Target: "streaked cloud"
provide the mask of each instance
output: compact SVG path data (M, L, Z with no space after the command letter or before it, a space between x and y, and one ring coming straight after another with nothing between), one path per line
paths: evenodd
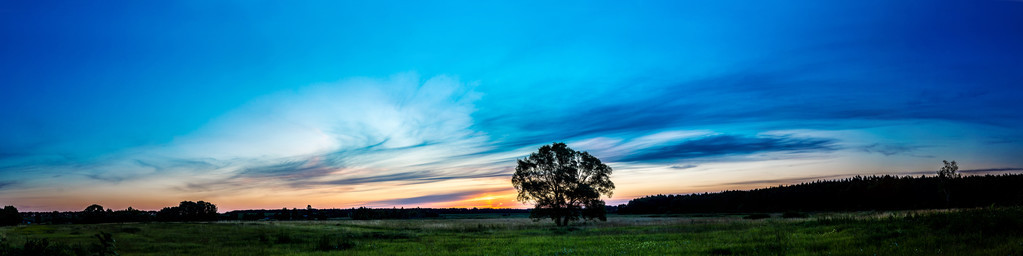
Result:
M620 161L667 161L698 158L728 156L768 152L795 153L824 153L837 150L834 139L824 138L801 138L789 136L760 136L756 137L729 135L715 135L685 141L677 143L650 148L624 157Z
M17 184L17 182L11 181L0 181L0 190L4 189L13 185Z
M864 146L861 149L866 152L873 153L878 153L886 156L890 156L900 154L909 154L923 147L921 146L895 145L891 144L885 144L875 143L870 145ZM922 156L925 157L934 157L932 156Z
M686 164L682 165L673 165L669 168L681 170L685 169L689 169L698 167L698 165L692 164Z

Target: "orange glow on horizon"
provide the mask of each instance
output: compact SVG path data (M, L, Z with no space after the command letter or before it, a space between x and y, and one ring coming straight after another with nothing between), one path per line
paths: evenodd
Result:
M468 199L450 202L449 206L445 207L462 208L490 208L494 209L503 208L524 208L528 207L514 200L516 195L514 193L506 194L484 193Z

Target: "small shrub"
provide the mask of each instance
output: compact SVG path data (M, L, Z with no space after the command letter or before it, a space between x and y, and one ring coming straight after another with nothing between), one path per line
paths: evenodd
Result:
M328 236L325 235L321 237L320 238L317 243L316 249L322 251L327 251L334 250L335 248L332 239Z
M323 235L325 236L321 236L317 243L316 249L322 251L342 250L346 250L354 247L355 245L354 243L346 239L333 237L328 235Z
M288 233L284 232L279 232L275 237L275 243L279 244L290 243L294 242L295 239Z
M111 233L102 232L99 234L95 235L97 238L99 240L95 250L98 255L102 256L111 255L115 256L118 255L116 246L116 242Z
M260 233L257 238L257 240L261 243L267 244L271 244L273 243L273 239L269 234L265 233Z
M48 239L31 239L26 241L23 247L22 251L24 255L47 255L49 254L47 250L50 246L50 243Z
M90 255L87 250L80 246L71 246L66 244L56 243L52 243L47 239L33 239L26 241L23 248L19 251L15 248L5 247L7 248L0 248L0 255L24 255L29 256L33 255L48 256L65 256L86 255Z
M356 244L354 242L347 240L339 240L338 243L338 249L345 250L345 249L349 249L355 247Z
M295 243L297 239L292 236L291 234L284 231L278 231L274 233L273 232L263 231L257 235L256 239L261 243L269 245L280 244Z

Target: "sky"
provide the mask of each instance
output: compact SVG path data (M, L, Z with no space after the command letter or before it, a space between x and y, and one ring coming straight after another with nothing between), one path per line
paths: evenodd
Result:
M455 1L433 2L385 1L103 1L1 1L0 10L0 205L14 205L22 211L80 210L94 203L110 208L159 209L186 200L215 202L221 211L243 209L386 207L531 207L516 200L510 180L516 161L543 145L559 141L596 156L613 168L614 195L606 199L612 206L643 195L715 192L865 175L933 175L943 160L957 160L964 174L1023 173L1023 1L988 0L690 1Z

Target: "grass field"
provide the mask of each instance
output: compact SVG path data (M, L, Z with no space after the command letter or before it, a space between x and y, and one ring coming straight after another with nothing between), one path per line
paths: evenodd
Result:
M557 228L549 221L534 222L522 215L504 216L497 215L462 216L443 216L437 219L393 220L338 220L326 221L98 224L88 225L25 225L0 229L7 252L16 252L28 242L37 246L42 239L48 239L51 253L87 250L99 240L94 236L101 232L111 233L116 241L116 251L123 255L448 255L824 255L1023 255L1023 208L987 208L956 211L829 213L810 214L807 218L782 218L778 214L766 219L743 219L744 215L610 216L607 222L582 223L565 228Z

